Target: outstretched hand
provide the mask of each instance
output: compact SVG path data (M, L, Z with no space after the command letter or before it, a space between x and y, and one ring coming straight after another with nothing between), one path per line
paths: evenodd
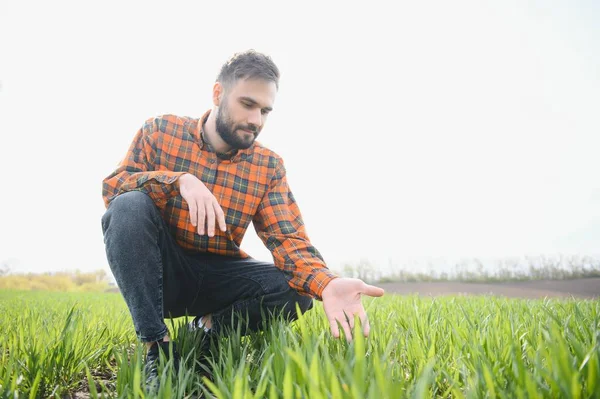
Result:
M361 295L367 295L373 297L381 297L385 291L381 288L367 284L360 279L339 277L333 280L327 285L322 293L322 300L325 312L329 321L332 334L337 339L340 335L337 322L341 324L347 341L352 341L352 331L354 327L354 317L358 314L363 330L364 336L368 336L370 329L369 321L361 301Z

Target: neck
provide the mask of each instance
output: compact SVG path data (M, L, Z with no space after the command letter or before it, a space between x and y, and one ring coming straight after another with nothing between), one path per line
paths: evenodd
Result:
M217 131L216 126L216 108L214 108L209 115L204 126L205 138L216 152L223 153L228 153L232 148L222 139Z

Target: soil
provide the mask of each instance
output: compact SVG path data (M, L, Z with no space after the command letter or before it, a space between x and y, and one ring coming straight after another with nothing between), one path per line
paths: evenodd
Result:
M509 282L499 283L474 283L452 282L412 282L382 283L376 285L385 289L387 294L396 294L407 295L416 294L428 296L453 295L491 295L515 298L527 298L536 299L548 297L576 298L585 299L600 299L600 278L584 278L586 279L562 280Z

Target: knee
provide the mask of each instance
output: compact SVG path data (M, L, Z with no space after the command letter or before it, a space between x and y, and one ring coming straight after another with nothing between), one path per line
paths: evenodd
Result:
M278 274L278 278L271 282L272 294L267 296L271 299L271 303L276 303L276 308L281 308L283 312L295 319L297 318L297 308L302 313L303 313L309 310L313 307L313 301L312 297L301 294L290 286L286 278L281 273Z
M112 228L120 226L134 226L149 220L153 220L154 216L158 211L151 198L145 193L138 191L131 191L119 195L111 201L105 213L102 218L102 225L104 234L108 230L109 226Z
M311 297L300 295L298 295L297 302L299 308L302 313L304 313L311 309L313 306L313 300Z
M313 307L313 299L307 296L301 295L296 291L292 289L290 289L287 294L287 298L285 299L284 312L287 318L295 321L298 317L298 312L303 314L309 310Z

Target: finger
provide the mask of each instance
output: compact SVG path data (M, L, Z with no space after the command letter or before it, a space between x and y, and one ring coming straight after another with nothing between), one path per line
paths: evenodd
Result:
M225 232L226 230L226 223L224 213L222 209L218 203L215 198L214 205L215 215L217 219L217 221L221 231Z
M198 218L197 211L197 207L195 202L194 201L190 201L189 203L188 201L188 205L190 216L191 222L194 227L198 226L197 225L197 216Z
M346 322L349 324L351 331L354 329L354 319L353 315L345 313L347 312L345 311L344 310L344 314Z
M361 291L362 294L367 295L373 297L379 297L383 296L385 291L382 288L371 285L365 283L363 288Z
M368 319L365 319L364 323L363 321L363 335L366 337L368 337L370 333L370 324Z
M215 213L212 204L207 204L206 209L207 229L207 233L209 237L213 237L214 236L215 226Z
M204 235L206 221L205 218L205 207L203 203L202 203L198 205L198 234L200 235Z
M351 328L350 327L347 321L342 321L341 324L344 331L347 342L351 342L352 340Z
M334 338L339 338L339 331L337 321L334 319L329 319L330 329L332 334Z
M369 334L370 332L370 326L368 318L366 313L364 310L360 312L360 317L363 333L363 334L366 338Z

